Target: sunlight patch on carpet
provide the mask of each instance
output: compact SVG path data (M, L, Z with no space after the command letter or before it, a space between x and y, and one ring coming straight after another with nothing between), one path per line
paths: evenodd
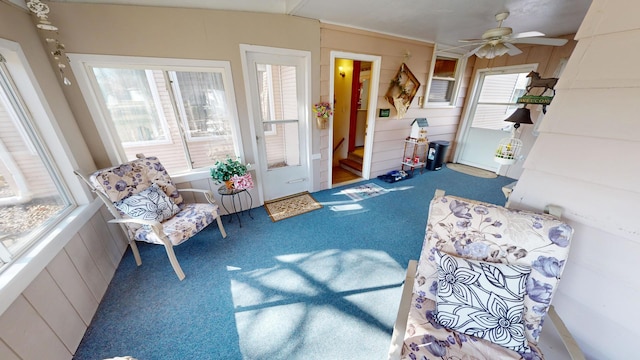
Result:
M264 205L272 221L275 222L298 215L322 208L322 205L315 200L307 191L302 193L296 194L289 196L269 201L265 201Z
M474 176L484 178L497 178L497 173L474 167L461 164L453 163L447 163L446 166L448 168L455 171Z
M346 195L355 201L358 201L374 197L385 194L390 191L374 183L369 183L342 190L339 194L343 194Z

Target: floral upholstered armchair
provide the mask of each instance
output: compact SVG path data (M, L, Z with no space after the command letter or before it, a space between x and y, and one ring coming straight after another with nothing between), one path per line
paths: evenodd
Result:
M548 312L554 321L559 318L550 305L565 265L573 232L572 228L554 216L510 209L500 206L446 195L438 190L430 205L425 237L419 261L409 269L390 351L390 359L522 359L529 360L544 359L538 343L543 321ZM569 333L567 346L574 359L584 359ZM566 329L562 323L556 329Z
M192 237L215 220L224 239L226 234L212 193L208 190L190 189L177 189L166 170L156 157L145 157L139 153L138 159L113 167L99 170L87 176L76 170L76 172L104 202L115 218L108 222L121 224L128 235L130 245L138 266L141 265L141 259L135 241L143 241L156 244L164 245L171 264L179 279L183 280L185 276L175 255L173 248ZM208 203L185 203L180 193L186 191L203 193Z

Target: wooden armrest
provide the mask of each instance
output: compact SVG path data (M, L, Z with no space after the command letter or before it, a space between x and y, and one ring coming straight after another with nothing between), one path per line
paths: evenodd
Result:
M389 351L389 359L391 360L400 359L401 355L401 351L404 343L404 335L406 331L408 316L410 309L414 283L415 276L417 268L417 260L410 260L408 266L404 282L402 294L397 316L394 326L392 335L391 344Z
M586 360L585 356L580 349L577 343L560 317L553 306L552 304L548 311L548 315L559 334L561 339L570 355L572 360Z

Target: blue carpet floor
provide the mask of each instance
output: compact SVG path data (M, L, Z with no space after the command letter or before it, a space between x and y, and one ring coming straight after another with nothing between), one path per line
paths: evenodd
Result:
M359 184L373 182L390 191L382 195L355 202L340 191L358 184L313 193L313 197L324 205L322 209L273 223L263 207L252 209L253 220L244 214L241 229L236 219L222 218L229 237L222 239L215 223L187 242L174 249L186 276L184 282L177 279L161 246L138 243L143 263L139 268L128 249L74 358L80 360L130 355L140 360L207 359L386 359L408 260L418 258L423 240L429 202L437 187L449 194L503 205L505 200L500 188L514 180L507 178L485 179L462 174L444 167L439 171L416 174L413 178L391 184L374 179Z

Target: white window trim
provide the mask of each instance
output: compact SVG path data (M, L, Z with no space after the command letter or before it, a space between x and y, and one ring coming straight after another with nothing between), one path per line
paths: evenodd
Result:
M92 205L71 208L61 216L61 221L37 242L18 258L5 270L0 275L0 314L2 314L31 283L64 247L69 239L98 211L102 203L94 200L86 188L72 172L79 167L68 145L63 141L65 137L57 123L56 119L19 43L0 38L0 49L7 60L6 65L19 92L31 115L31 119L36 127L41 138L57 168L61 178L62 185L70 195L74 198L76 203Z
M438 45L436 44L431 60L429 72L429 79L427 83L427 88L425 93L424 106L426 108L451 108L456 107L457 98L458 98L462 82L462 78L464 75L467 63L467 57L463 57L463 54L460 54L451 52L437 51ZM454 87L451 96L451 100L448 102L429 102L429 95L431 88L431 81L438 78L433 76L437 57L453 58L457 59L456 68L454 76Z
M229 115L231 122L231 131L234 138L234 152L244 159L242 140L240 133L240 128L232 77L230 61L201 60L123 56L108 55L74 54L68 53L71 67L98 130L100 136L106 148L107 153L112 164L120 164L128 161L121 147L116 134L109 121L105 118L101 103L97 98L96 84L92 81L93 77L89 76L92 67L136 66L148 69L157 69L165 71L198 71L209 72L213 69L219 69L223 76L223 81L227 98ZM198 168L188 172L200 172Z

